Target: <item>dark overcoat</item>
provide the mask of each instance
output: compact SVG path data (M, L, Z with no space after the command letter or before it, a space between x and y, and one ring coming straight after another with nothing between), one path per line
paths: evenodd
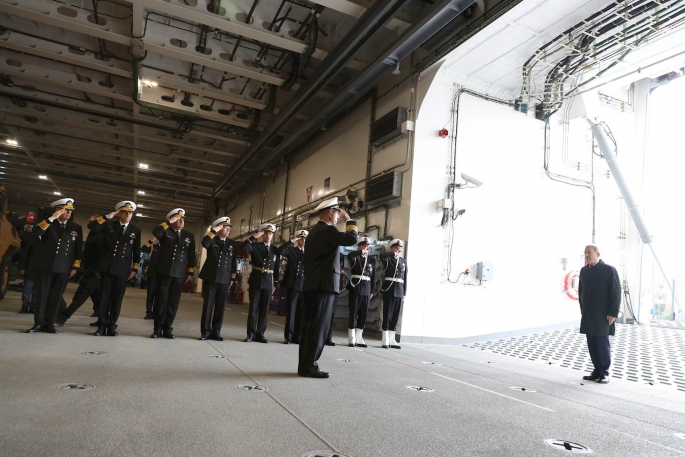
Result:
M336 294L340 294L340 276L341 272L340 257L340 246L350 246L357 243L358 229L354 220L348 220L346 224L346 232L339 232L336 227L320 220L309 233L303 259L305 276L303 288L304 292L315 291Z
M615 335L615 324L608 325L607 316L617 317L619 312L621 297L621 287L618 274L615 268L600 260L596 265L583 267L580 272L579 289L579 302L582 315L580 329L580 333L590 335Z

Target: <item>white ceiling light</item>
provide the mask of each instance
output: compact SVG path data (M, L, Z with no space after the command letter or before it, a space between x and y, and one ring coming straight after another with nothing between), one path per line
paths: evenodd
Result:
M18 146L18 141L13 139L7 139L6 141L8 145L13 146Z
M157 87L158 85L158 83L153 81L147 80L142 80L142 84L146 86L147 87Z
M44 180L48 180L48 176L44 175L39 175L39 177L38 175L39 179Z
M137 193L140 195L145 195L145 191L139 190Z
M142 204L137 204L138 209L139 208L143 208L145 206Z
M62 196L60 195L62 195L61 192L57 191L52 192L54 193L54 195Z
M141 213L137 213L136 216L139 217L143 217L145 216Z
M143 162L139 162L138 167L141 169L149 169L149 165L147 163Z

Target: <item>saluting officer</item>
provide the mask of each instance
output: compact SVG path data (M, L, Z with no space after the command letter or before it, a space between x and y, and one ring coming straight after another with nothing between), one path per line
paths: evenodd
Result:
M104 233L90 231L84 243L82 262L82 273L79 281L79 285L68 308L60 311L55 323L61 326L65 324L73 315L86 301L90 297L93 304L93 313L90 317L98 317L98 322L91 324L99 327L99 317L100 293L101 279L98 274L96 267L100 260ZM101 217L95 213L88 218L89 223Z
M348 299L349 311L348 334L348 345L351 347L357 346L362 347L368 347L363 339L363 332L366 321L370 300L373 296L372 292L375 281L375 266L369 255L370 245L370 238L364 237L357 243L357 250L348 254L348 261L350 265L351 278L348 286L350 293Z
M193 279L196 253L194 235L190 232L183 230L185 211L181 208L176 208L167 214L168 223L164 222L153 229L153 235L160 241L159 261L157 265L157 278L159 290L158 301L155 305L154 331L150 338L157 338L161 336L170 339L174 339L172 324L175 318L184 284L189 282Z
M201 335L200 340L209 340L224 341L220 334L222 324L226 299L230 285L234 281L236 276L238 248L236 242L228 238L232 225L229 217L221 217L213 222L210 231L203 237L201 244L207 251L207 257L199 275L200 279L204 280L203 295L204 299L201 320Z
M340 246L350 246L357 242L357 230L356 222L350 219L348 214L339 207L337 197L319 204L316 210L320 220L309 233L306 250L303 258L305 276L304 283L305 309L299 349L298 375L305 377L320 378L329 378L329 373L320 370L317 362L320 357L331 326L331 318L337 297L340 291ZM335 226L339 217L346 221L346 233L340 233Z
M157 264L159 260L159 253L160 243L155 243L156 239L154 237L141 247L141 251L149 254L144 273L145 273L147 280L146 309L146 314L144 318L146 320L154 319L154 313L155 305L158 301L159 289L157 279Z
M292 343L299 344L300 330L300 321L303 313L304 299L304 295L302 291L304 279L304 267L302 262L303 258L306 239L308 235L308 230L298 230L295 235L296 246L291 239L283 244L279 249L279 255L287 257L287 266L284 275L283 282L287 289L286 314L286 319L284 333L284 344L288 344Z
M384 275L384 279L381 288L383 298L382 348L389 348L399 349L402 347L396 342L395 335L396 328L407 287L407 264L405 259L399 256L402 250L403 244L401 240L396 239L391 242L390 252L380 254L381 269Z
M268 343L264 335L266 330L268 307L271 296L275 289L274 282L278 280L280 255L277 248L271 243L276 229L275 224L262 224L256 233L242 244L242 248L245 253L251 255L252 270L248 281L250 298L250 305L247 323L247 336L245 342L255 341L263 343ZM258 237L262 237L262 242L255 242Z
M34 315L34 325L27 333L45 332L50 333L57 333L54 323L60 301L66 287L69 278L74 275L81 262L83 239L81 226L70 220L74 206L74 200L69 198L63 198L52 203L51 206L55 208L55 212L48 218L33 228L35 235L41 237L37 250L30 260L30 267L37 272L37 281L36 285L40 290L40 300Z
M94 233L103 233L102 249L99 261L96 267L101 279L99 314L99 326L94 335L99 336L117 336L116 328L127 283L138 271L140 258L140 251L141 229L133 225L130 221L137 206L133 201L121 201L115 205L115 210L104 217L100 217L88 224L88 228Z

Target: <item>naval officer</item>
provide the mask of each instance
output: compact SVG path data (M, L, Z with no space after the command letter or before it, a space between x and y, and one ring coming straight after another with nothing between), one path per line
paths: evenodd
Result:
M370 239L367 237L362 237L357 244L357 250L348 254L348 260L350 267L350 282L348 286L350 293L348 299L349 311L348 334L348 345L351 347L357 346L362 347L368 347L363 339L363 332L365 325L370 301L373 296L373 287L375 283L375 266L369 255L370 247Z
M355 221L350 219L348 214L339 207L337 196L330 200L322 202L316 209L320 220L309 233L306 250L303 258L305 278L304 280L305 306L300 339L299 354L298 375L305 377L320 378L329 378L329 373L320 370L317 362L320 357L330 329L334 306L340 291L340 246L348 246L356 244L358 230ZM340 218L346 222L346 232L341 234L335 226Z
M136 275L139 267L140 253L141 229L131 223L132 216L137 206L133 201L121 201L114 206L115 211L91 221L88 225L91 233L102 233L101 255L96 267L101 279L99 313L99 326L93 335L98 336L117 336L117 322L120 314L122 302L126 289L127 281Z
M209 340L224 341L220 334L222 324L226 299L230 285L234 281L236 276L238 248L236 242L228 238L232 225L229 217L221 217L213 222L211 228L201 241L202 246L207 250L207 257L199 275L204 282L203 293L203 306L200 325L201 331L200 340Z
M50 333L57 333L54 324L58 309L59 303L64 292L69 278L73 276L80 267L82 253L83 239L81 226L70 220L74 207L74 199L64 198L50 204L56 210L51 216L37 225L33 229L35 236L40 237L40 241L36 250L30 261L30 267L36 272L37 278L36 286L40 291L39 295L40 299L34 315L34 325L27 333L45 332Z
M169 339L174 339L172 324L175 318L184 284L191 281L195 272L195 263L196 257L194 236L191 232L184 230L185 212L184 208L176 208L167 214L167 220L153 229L153 235L160 242L159 255L159 261L157 265L157 279L159 290L158 301L155 305L154 330L151 338L163 337Z
M301 327L300 320L303 312L304 298L302 291L304 279L304 269L302 261L303 259L306 239L308 235L308 230L298 230L295 234L295 243L291 240L283 244L279 249L280 255L287 258L287 266L284 275L283 282L287 289L286 318L284 333L284 344L288 344L292 343L299 344L300 331Z
M273 224L263 224L256 233L242 244L243 251L251 256L252 270L248 281L249 287L250 305L247 323L247 336L244 342L255 341L268 344L264 334L267 326L267 317L269 301L275 288L274 283L278 280L280 257L278 250L272 243L273 237L277 227ZM261 243L255 240L260 237L264 240Z
M384 279L381 287L381 291L383 298L382 348L389 348L400 349L401 347L396 341L395 336L396 328L400 314L402 304L406 295L407 283L407 264L405 259L400 256L403 246L402 240L396 239L390 242L390 252L385 252L380 255L381 270L383 271Z

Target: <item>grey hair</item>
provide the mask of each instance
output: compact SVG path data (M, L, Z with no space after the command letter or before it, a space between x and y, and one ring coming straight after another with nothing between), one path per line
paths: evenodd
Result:
M585 246L587 247L585 248L589 247L593 248L594 251L598 254L600 254L600 252L597 246L598 245L590 244Z

